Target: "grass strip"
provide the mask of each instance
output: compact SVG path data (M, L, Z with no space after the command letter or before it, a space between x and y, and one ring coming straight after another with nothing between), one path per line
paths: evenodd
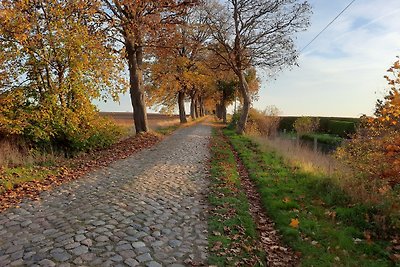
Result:
M219 266L264 266L263 260L264 256L260 249L256 227L249 211L249 205L245 193L242 189L234 155L228 142L222 136L220 130L214 129L210 144L211 150L211 160L210 165L211 183L209 197L209 201L211 208L210 215L208 219L209 231L209 264Z
M250 177L258 188L263 204L269 215L276 223L276 227L282 235L285 242L301 254L301 266L397 266L389 258L390 254L386 249L390 242L371 238L371 233L378 231L376 226L367 219L374 214L374 207L352 204L349 197L330 179L301 172L284 164L282 159L273 152L262 152L257 144L246 137L237 135L232 131L227 129L223 132L229 139L249 172Z

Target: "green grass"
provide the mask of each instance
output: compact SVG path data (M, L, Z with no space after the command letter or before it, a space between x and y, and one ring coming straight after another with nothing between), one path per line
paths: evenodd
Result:
M212 208L208 219L209 233L209 245L210 255L208 260L210 265L223 266L233 266L238 263L245 264L253 263L252 265L258 266L264 257L262 252L257 247L258 236L255 224L249 212L249 206L246 195L242 190L239 175L236 166L235 158L227 141L222 138L220 133L215 130L211 142L211 182L209 198L209 202Z
M236 135L233 131L224 130L225 134L229 139L250 173L250 177L256 185L262 198L262 203L266 209L269 216L273 219L285 242L302 255L301 260L301 266L395 266L389 258L389 254L385 248L390 244L383 240L375 239L371 242L366 241L364 233L369 232L379 234L379 227L373 223L369 222L368 217L372 216L377 212L376 208L357 204L352 204L348 195L337 186L334 181L329 178L303 173L284 164L282 159L272 152L262 152L257 144L245 137ZM299 219L299 228L294 228L290 226L291 219ZM357 238L363 241L355 242Z

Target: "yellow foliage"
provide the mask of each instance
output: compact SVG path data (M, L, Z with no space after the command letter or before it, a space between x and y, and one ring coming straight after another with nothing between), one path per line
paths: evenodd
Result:
M95 23L96 18L92 16L97 10L96 2L79 0L75 1L64 1L44 0L34 4L30 1L16 0L17 1L0 0L0 35L1 39L0 50L0 135L19 135L37 143L46 142L57 143L70 148L74 146L78 149L84 149L89 140L96 132L95 127L100 127L104 121L100 122L95 107L91 104L91 99L108 96L116 99L119 93L125 91L127 82L123 75L124 65L119 56L106 46L106 37L102 30L89 26Z

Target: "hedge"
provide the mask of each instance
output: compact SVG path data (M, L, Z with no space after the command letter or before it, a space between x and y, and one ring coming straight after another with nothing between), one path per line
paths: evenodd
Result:
M329 117L319 117L320 121L320 126L319 124L318 132L323 133L333 134L337 135L341 137L348 137L348 135L353 134L359 122L359 118L351 118ZM285 128L287 132L294 131L293 125L295 121L300 117L296 116L290 116L288 117L281 117L281 119L279 127L279 131L284 131Z

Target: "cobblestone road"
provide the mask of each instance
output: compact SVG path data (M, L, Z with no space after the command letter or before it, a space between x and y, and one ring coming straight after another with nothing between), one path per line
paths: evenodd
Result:
M43 193L40 201L27 201L21 204L19 209L10 209L0 214L0 266L165 266L186 266L195 263L199 264L207 262L207 247L206 196L208 183L205 177L208 139L210 134L210 127L202 124L181 129L153 148L138 153L129 158L115 162L108 167L96 171L79 180L61 186L51 191Z

